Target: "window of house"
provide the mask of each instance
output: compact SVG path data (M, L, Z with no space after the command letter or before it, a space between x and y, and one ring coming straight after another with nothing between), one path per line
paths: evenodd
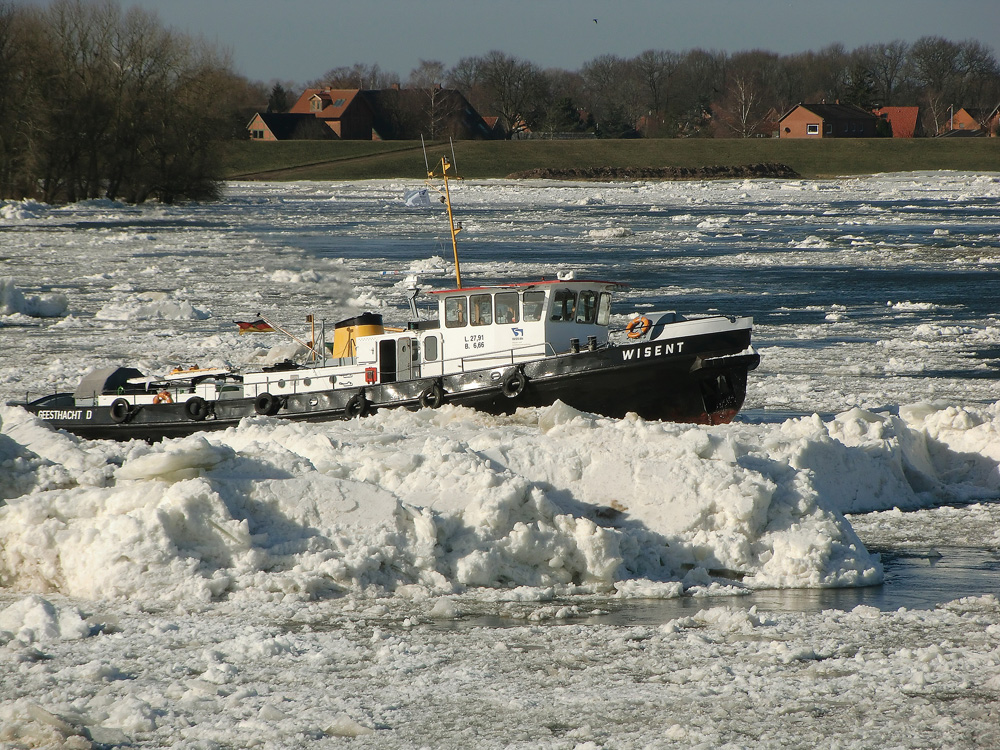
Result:
M455 296L446 298L445 303L445 325L449 328L464 327L468 323L467 306L468 302L466 296Z
M807 134L815 135L819 134L819 124L807 124Z
M310 103L311 105L311 111L322 111L322 100L318 97L312 99Z
M517 323L519 319L518 312L518 294L515 292L506 292L504 293L498 293L495 297L495 319L498 324L510 324Z
M339 107L343 106L346 100L343 98L341 98L334 101L332 106L335 107Z
M825 134L829 134L832 135L833 133L833 124L831 123L825 123L824 130Z
M471 322L473 326L491 325L492 321L492 300L490 294L480 294L470 296L471 318Z
M251 139L264 139L264 130L251 130Z
M528 322L535 322L541 320L544 304L545 293L542 291L532 291L523 293L523 319Z

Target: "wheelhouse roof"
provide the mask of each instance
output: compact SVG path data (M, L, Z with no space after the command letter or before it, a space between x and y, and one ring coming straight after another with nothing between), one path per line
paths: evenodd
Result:
M558 279L547 280L543 279L538 281L510 283L471 287L463 287L459 289L431 290L427 293L434 294L447 294L477 291L502 290L512 290L525 289L540 286L565 285L577 285L591 286L598 285L606 287L627 288L628 285L614 281L587 279L574 279L570 280Z

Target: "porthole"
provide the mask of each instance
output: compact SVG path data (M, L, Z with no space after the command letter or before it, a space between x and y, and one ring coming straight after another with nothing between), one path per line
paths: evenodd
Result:
M277 384L278 388L284 388L286 385L286 381L283 379L278 379Z
M310 386L311 384L311 378L306 378L303 380L303 384L306 386Z

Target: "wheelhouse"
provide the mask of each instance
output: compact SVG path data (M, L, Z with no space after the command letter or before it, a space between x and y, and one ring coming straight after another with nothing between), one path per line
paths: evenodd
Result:
M611 281L560 281L468 288L432 292L438 299L441 345L444 356L444 372L454 372L489 366L507 364L570 351L585 346L607 345L612 291L621 286Z

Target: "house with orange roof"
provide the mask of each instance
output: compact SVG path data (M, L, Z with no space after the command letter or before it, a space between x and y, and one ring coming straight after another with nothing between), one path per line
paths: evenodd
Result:
M920 108L916 106L898 107L881 107L874 110L875 115L886 120L891 126L893 138L910 138L919 137L923 134L920 122Z
M323 123L337 138L345 140L373 140L373 114L371 108L359 90L355 89L350 90L323 88L306 89L289 110L289 114L298 114L311 115Z
M943 137L968 136L985 136L996 137L998 125L1000 121L1000 105L990 110L979 108L961 108L953 110L948 119L939 131L938 135Z

